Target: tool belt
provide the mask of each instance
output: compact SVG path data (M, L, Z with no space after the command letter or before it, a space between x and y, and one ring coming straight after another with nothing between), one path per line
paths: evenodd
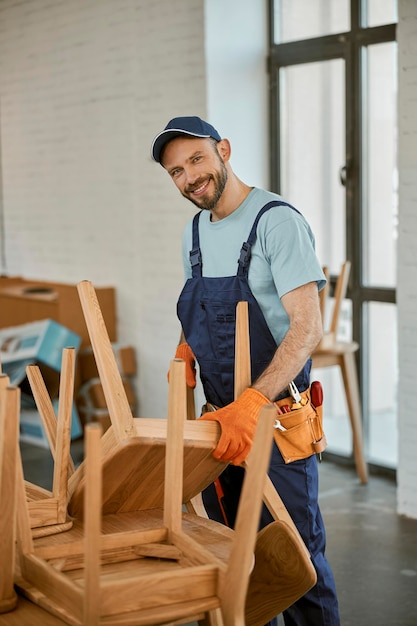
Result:
M274 438L286 464L299 460L307 458L313 454L320 454L328 446L323 429L323 405L315 407L311 402L310 389L305 391L300 393L301 397L301 403L295 403L293 396L288 396L273 403L278 407L287 407L288 412L277 415L276 425L274 429ZM202 406L202 414L218 410L216 406L208 402Z
M295 408L295 400L290 396L279 400L273 403L281 408L286 407L288 412L278 415L276 425L274 431L274 439L283 457L286 464L309 457L315 453L319 454L326 448L327 444L326 438L323 429L323 406L314 406L311 401L310 392L310 388L305 391L300 393L302 400L296 405L300 408Z

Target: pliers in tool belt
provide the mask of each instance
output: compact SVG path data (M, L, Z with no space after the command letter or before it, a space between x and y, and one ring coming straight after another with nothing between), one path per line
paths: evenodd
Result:
M294 382L295 381L291 381L288 386L289 391L291 395L294 400L294 402L291 408L292 410L300 408L306 404L306 400L302 397L297 387Z

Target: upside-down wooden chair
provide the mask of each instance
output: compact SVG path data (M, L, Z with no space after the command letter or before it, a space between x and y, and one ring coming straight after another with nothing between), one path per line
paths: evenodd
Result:
M68 530L73 524L67 513L68 499L68 479L74 471L74 466L70 453L72 408L74 393L75 351L72 347L63 349L59 391L58 417L57 418L38 365L29 365L26 370L28 379L33 395L49 444L54 463L52 489L51 491L29 481L25 481L25 488L30 518L30 526L34 537Z
M294 523L268 476L266 476L263 491L263 501L277 522L262 531L257 549L263 558L258 558L252 577L246 605L246 619L248 626L260 626L294 602L316 583L316 574L308 552ZM103 446L106 450L115 443L111 433L114 425L117 438L133 431L131 412L97 298L92 285L89 281L83 281L78 286L81 303L106 400L112 425L103 438ZM190 439L191 446L186 445L184 455L183 490L183 503L187 510L202 514L201 491L217 477L226 465L214 460L212 454L221 433L217 422L195 422L186 420L184 436L187 445ZM160 477L142 491L137 483L135 472L130 470L123 478L123 504L120 500L120 489L113 485L113 493L119 493L119 499L106 499L103 494L103 512L113 513L138 508L162 507L163 498L163 483ZM248 307L246 301L237 305L235 376L235 397L251 382ZM165 420L144 418L133 419L139 433L146 428L151 435L155 426L162 434L161 427L165 428ZM82 505L82 484L73 491L71 482L78 483L77 473L82 474L82 465L70 480L70 492L74 494L70 502L70 512L76 514L77 506ZM188 395L186 400L187 410L195 414L194 403ZM202 436L204 440L205 452L199 460L196 455L203 453ZM127 479L133 477L134 484L129 488ZM274 547L268 552L264 547L269 545ZM153 455L156 441L151 443ZM165 443L162 438L162 457ZM158 469L154 464L155 477ZM270 576L272 570L276 576Z
M90 425L87 429L87 448L85 468L84 509L84 525L77 519L72 530L33 541L28 522L27 504L23 484L19 488L19 521L20 566L23 578L34 588L39 600L42 594L45 607L54 609L68 624L84 624L143 625L187 622L191 616L201 613L209 619L212 612L217 611L214 623L237 626L244 626L244 601L252 562L262 498L262 485L266 475L268 460L265 449L270 448L275 411L272 406L263 408L251 456L253 460L245 480L236 528L229 541L230 554L227 559L218 558L210 549L210 543L218 550L227 529L216 523L188 514L193 530L184 523L182 511L182 476L184 414L186 403L185 377L177 371L186 367L183 362L172 363L171 371L173 399L170 403L166 449L164 511L139 511L102 517L100 507L102 491L101 428Z
M1 562L0 573L0 614L15 609L17 602L17 595L14 589L15 534L16 496L16 473L19 426L20 393L18 388L9 387L9 377L3 374L0 378L0 504L1 508L0 523L0 558Z
M180 414L184 433L184 456L178 452L178 445L173 446L177 464L181 458L182 471L169 472L169 476L176 481L183 475L180 505L190 501L221 472L224 466L213 459L212 454L219 436L218 423L186 421L185 372L180 386L170 387L170 420L132 417L92 284L85 281L79 285L80 296L113 426L101 438L102 513L102 544L107 546L101 554L106 570L120 574L120 557L126 560L135 570L138 553L141 557L140 567L154 568L157 556L165 566L187 562L176 549L160 545L161 523L165 530L163 509L165 500L163 475L170 463L165 464L165 451L167 440L167 428L174 410ZM59 569L64 578L67 571L82 586L86 580L83 567L84 557L82 543L84 516L87 522L96 514L85 511L93 496L85 497L89 481L85 462L71 475L69 510L75 519L73 529L58 535L33 539L24 524L26 500L21 497L21 566L23 577L18 583L29 597L70 623L82 624L85 604L68 580L59 582L60 591L55 591L55 569ZM104 611L110 611L107 616L96 617L100 621L87 623L128 624L180 622L184 613L205 623L214 623L214 618L197 599L199 578L192 576L185 606L183 602L167 607L168 598L177 592L172 589L166 598L157 597L156 607L149 607L154 591L142 598L141 615L131 606L139 592L126 590L117 594L124 611L119 622L113 602L100 592ZM265 501L283 529L289 528L281 547L291 550L280 550L282 564L287 563L290 579L294 563L298 574L293 579L292 590L277 609L275 604L265 618L262 610L252 619L245 618L247 624L259 625L288 606L315 583L315 574L308 553L297 532L291 527L292 521L267 478L265 489L259 486L258 493ZM221 525L193 514L184 514L182 518L183 529L189 537L203 543L208 552L213 551L224 565L235 533ZM255 577L254 588L249 608L257 607L262 596L261 582L266 568L256 563L252 573ZM38 557L49 562L40 566L47 569L46 580L36 575L33 564ZM227 578L229 591L231 583L240 585L240 593L233 594L242 601L248 572L243 569L245 580L236 583L235 577ZM97 561L88 575L91 586L97 585ZM145 591L159 575L150 573L150 583L142 580ZM129 548L125 543L128 534L132 543L141 545ZM248 510L256 510L252 502L242 519L248 518ZM144 546L144 531L152 544ZM211 606L219 606L217 595ZM202 559L193 555L191 561ZM37 588L43 580L43 590ZM268 578L274 570L273 562ZM104 539L109 533L113 538Z
M364 453L362 429L361 406L357 371L355 359L355 354L359 348L359 344L354 341L340 341L337 337L342 303L346 295L351 265L348 260L341 266L341 271L337 279L335 288L333 309L329 329L324 331L322 340L315 350L312 355L312 368L326 368L338 366L341 371L352 434L353 449L357 473L362 484L366 484L368 480L368 469ZM324 322L325 315L326 297L321 300L322 317Z

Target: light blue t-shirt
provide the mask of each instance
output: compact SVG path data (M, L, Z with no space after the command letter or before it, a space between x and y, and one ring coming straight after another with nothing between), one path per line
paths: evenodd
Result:
M296 211L287 206L276 206L267 211L261 218L258 224L256 241L253 246L248 276L249 286L261 309L270 330L276 342L280 344L289 327L289 319L281 302L280 298L287 293L307 283L316 281L320 290L325 284L325 278L315 252L314 236L306 220ZM237 274L241 246L247 240L254 221L260 209L271 200L283 200L280 196L255 187L240 206L228 216L217 222L210 222L210 211L202 211L199 221L200 246L202 254L202 274L207 277L223 277ZM192 247L192 220L186 225L183 235L183 261L186 280L192 276L189 254Z

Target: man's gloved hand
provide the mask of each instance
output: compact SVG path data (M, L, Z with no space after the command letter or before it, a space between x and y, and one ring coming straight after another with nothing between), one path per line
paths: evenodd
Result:
M176 358L185 360L186 368L186 382L187 386L194 389L196 386L196 379L195 358L194 354L189 344L184 342L178 345L176 350L175 357ZM169 379L169 372L168 374L168 381Z
M246 459L249 454L253 441L260 410L265 404L270 404L270 400L260 392L253 388L247 388L235 401L216 411L206 413L199 419L206 420L214 420L219 422L221 426L221 436L213 455L218 460L224 462L229 462L235 465L239 465Z

